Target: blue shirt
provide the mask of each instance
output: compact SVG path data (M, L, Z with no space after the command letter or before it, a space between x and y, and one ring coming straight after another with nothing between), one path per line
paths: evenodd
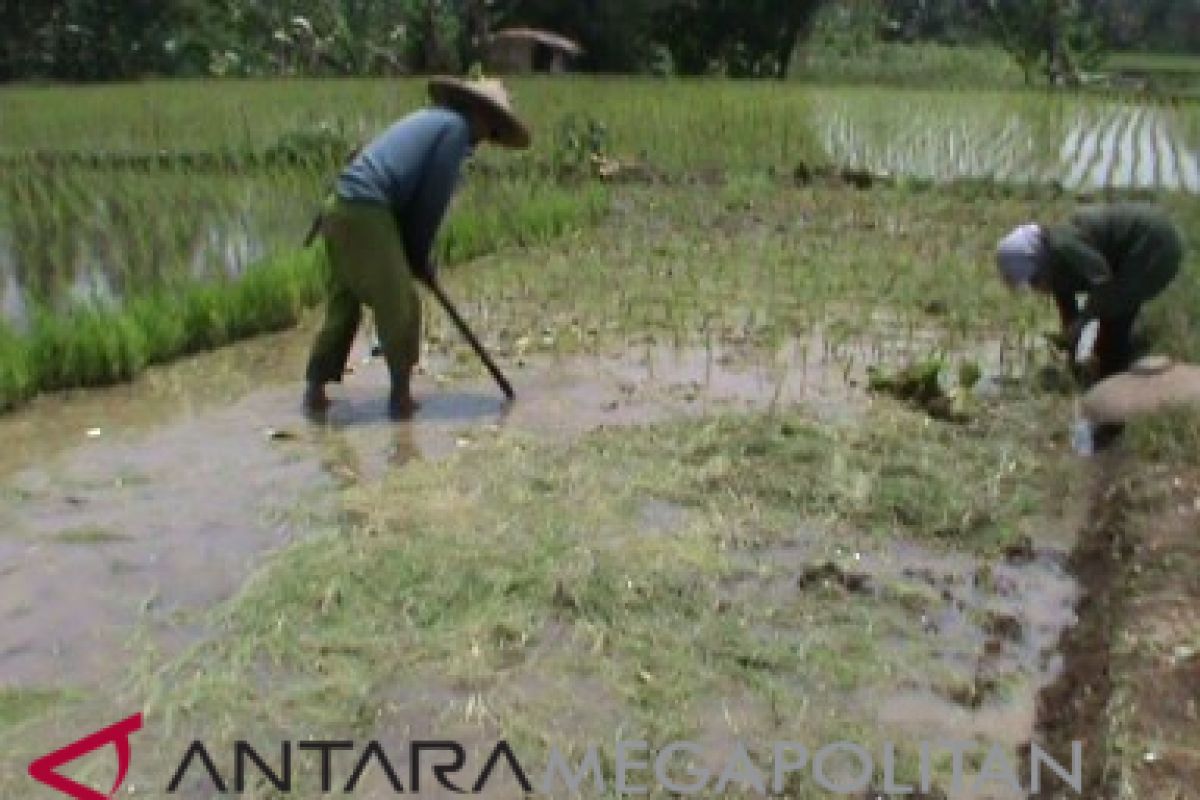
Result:
M457 112L442 108L426 108L406 116L369 143L341 173L337 182L337 194L342 199L390 206L396 217L410 264L417 269L427 269L433 240L444 216L460 174L462 164L471 152L470 127L465 117Z

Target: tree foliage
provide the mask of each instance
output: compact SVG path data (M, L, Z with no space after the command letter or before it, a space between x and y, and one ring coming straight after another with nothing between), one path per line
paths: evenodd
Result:
M655 17L655 31L670 52L675 66L681 72L689 74L723 71L734 77L786 77L792 55L799 39L810 30L822 0L679 0L665 4Z
M489 32L504 26L538 26L569 35L585 46L581 68L614 72L640 71L667 65L683 74L721 73L741 77L786 76L794 50L810 33L820 7L845 8L848 0L671 0L43 0L0 0L0 80L112 80L154 75L310 75L373 74L462 69L480 57ZM1200 0L855 0L876 9L883 37L911 41L967 42L992 35L1009 50L1030 75L1067 83L1105 39L1123 47L1155 47L1200 51Z
M1027 82L1032 82L1034 74L1040 71L1052 85L1078 85L1080 66L1094 62L1102 48L1100 19L1089 13L1088 5L1080 0L988 0L986 10L997 39L1003 47L1011 53L1024 72Z

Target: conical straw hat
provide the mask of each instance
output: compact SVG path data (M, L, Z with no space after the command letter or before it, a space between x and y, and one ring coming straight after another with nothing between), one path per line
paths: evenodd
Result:
M491 139L498 144L511 148L522 149L529 147L531 140L529 130L519 118L513 108L507 91L502 82L492 79L463 79L451 77L434 77L429 82L429 95L436 104L457 109L476 107L483 109L492 115L494 123Z

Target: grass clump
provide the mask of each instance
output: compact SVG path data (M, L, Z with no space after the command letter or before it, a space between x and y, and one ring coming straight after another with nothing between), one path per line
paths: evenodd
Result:
M0 730L8 730L47 711L67 698L69 693L59 690L28 689L20 688L0 688Z
M658 740L687 735L733 735L716 722L722 697L748 720L746 729L766 738L800 718L829 736L869 722L847 699L920 667L920 655L886 647L922 610L870 592L848 595L838 586L797 590L794 565L779 564L777 554L813 526L837 534L822 546L869 541L875 536L938 537L961 548L985 550L1004 540L1043 501L1052 465L1014 463L1003 456L1016 442L964 437L957 427L931 425L918 443L910 435L917 418L896 408L903 420L829 430L795 412L596 432L569 446L554 446L503 433L484 438L449 460L395 473L381 485L353 489L346 498L346 526L283 551L218 618L222 634L140 685L154 708L178 709L177 724L235 736L286 719L297 729L390 730L423 721L440 730L498 730L522 748L606 739L620 726ZM669 526L646 527L642 513L648 501L680 504Z
M147 367L187 354L219 347L249 336L281 330L295 323L301 311L323 301L327 267L320 245L304 252L287 248L236 273L190 274L185 259L186 248L173 251L171 231L147 243L133 263L125 264L122 280L130 285L147 284L123 298L66 300L51 286L39 294L50 299L33 304L27 331L19 333L0 320L0 410L13 408L40 391L112 384L130 379ZM598 186L575 191L519 181L484 182L468 191L437 244L443 264L456 265L502 248L542 243L600 219L607 207L607 193ZM70 286L79 276L62 275L57 282ZM160 259L177 258L172 269L163 270Z
M56 533L52 537L54 541L65 544L84 545L97 545L128 541L132 539L130 535L117 532L98 526L86 526L64 530Z
M0 408L11 408L39 391L110 384L130 379L148 366L185 354L226 344L240 337L277 330L293 323L302 309L320 301L322 268L316 251L275 258L236 281L179 283L170 291L153 291L122 306L75 308L61 315L42 309L36 312L29 334L22 336L0 325Z
M956 375L951 376L946 359L932 358L911 364L894 371L875 366L868 367L868 385L870 390L889 394L916 408L924 410L935 418L952 422L965 422L970 419L971 403L971 392L981 377L981 369L973 361L960 364Z
M26 342L7 326L0 324L0 412L9 410L33 395L37 389L37 379Z
M1022 519L1043 506L1056 463L1034 455L1015 420L979 422L968 428L926 420L901 408L882 408L872 412L855 427L832 428L794 417L726 418L709 422L694 436L678 430L650 440L685 467L669 485L669 496L678 501L709 508L716 501L796 515L886 537L904 536L922 539L940 539L961 548L984 551L1004 546L1020 535Z

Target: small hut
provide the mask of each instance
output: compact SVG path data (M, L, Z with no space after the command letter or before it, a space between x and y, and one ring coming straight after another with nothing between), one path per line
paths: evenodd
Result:
M489 71L500 73L548 72L559 73L566 71L570 60L582 54L583 50L579 44L566 37L551 32L529 28L511 28L495 32L488 38L487 65Z

